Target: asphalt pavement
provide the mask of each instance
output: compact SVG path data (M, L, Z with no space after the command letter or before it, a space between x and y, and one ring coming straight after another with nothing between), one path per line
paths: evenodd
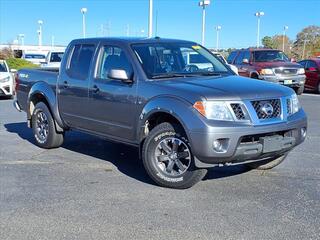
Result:
M242 166L223 167L211 169L205 179L190 189L184 190L176 190L157 187L147 176L138 157L138 152L135 148L110 142L75 131L66 133L65 142L59 149L45 150L35 146L31 130L27 128L25 113L19 113L12 107L12 100L0 100L0 240L74 239L78 240L99 239L220 239L242 239L246 240L269 239L320 239L320 95L306 94L299 98L308 116L308 135L305 142L292 151L284 163L272 170L266 171L248 170Z

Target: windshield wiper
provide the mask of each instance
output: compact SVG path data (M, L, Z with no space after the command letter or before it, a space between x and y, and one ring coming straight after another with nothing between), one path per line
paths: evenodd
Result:
M154 79L167 78L183 77L192 77L192 75L185 74L173 73L169 74L171 73L167 74L162 74L154 75L150 78Z
M199 75L206 76L221 76L221 73L213 72L198 72Z

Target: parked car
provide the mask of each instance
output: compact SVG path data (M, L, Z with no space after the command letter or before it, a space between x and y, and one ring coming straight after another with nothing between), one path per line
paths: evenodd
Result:
M238 69L235 65L229 64L225 58L221 54L216 52L212 52L213 56L214 55L219 59L230 67L232 71L238 75L239 75L238 73Z
M64 52L60 51L49 51L49 53L47 55L46 60L45 62L41 64L41 68L52 69L59 69L60 67L61 62L63 57Z
M239 75L243 76L267 81L287 86L293 88L299 95L303 93L305 80L305 72L303 68L299 64L291 62L289 58L281 51L272 49L250 48L248 49L244 49L238 50L231 52L227 60L228 63L236 65L238 69Z
M320 58L310 58L312 59L303 60L297 63L301 64L304 67L306 76L305 88L309 90L315 91L319 93L320 93Z
M34 64L39 65L42 63L44 63L46 58L45 54L41 53L23 53L22 57L21 58L26 60Z
M6 61L2 60L0 60L0 96L12 97L14 92L13 89L14 82L12 74L9 69L8 65L7 65ZM14 72L17 70L12 69L12 72Z
M66 130L75 129L115 141L138 147L146 172L158 185L174 188L188 188L203 178L208 168L224 165L243 164L256 169L270 169L281 163L292 149L304 141L307 129L307 118L294 91L289 88L263 81L258 81L238 76L206 49L194 42L156 38L141 39L133 38L95 38L73 40L69 45L63 58L59 73L50 71L24 69L18 72L17 98L14 103L15 109L26 111L28 126L32 127L36 144L43 148L55 148L62 145ZM183 56L189 52L206 58L211 67L190 67Z

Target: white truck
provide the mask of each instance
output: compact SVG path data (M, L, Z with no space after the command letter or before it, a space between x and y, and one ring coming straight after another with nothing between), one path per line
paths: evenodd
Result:
M50 69L59 69L60 67L61 61L64 54L64 52L62 51L49 51L49 53L47 55L46 60L45 62L41 64L41 68Z

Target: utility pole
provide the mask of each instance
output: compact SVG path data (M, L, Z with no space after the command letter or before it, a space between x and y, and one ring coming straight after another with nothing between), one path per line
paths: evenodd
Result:
M282 49L283 53L285 50L285 43L286 31L288 30L288 26L284 26L283 35L283 44Z
M256 12L255 15L257 18L257 48L261 47L260 46L260 18L266 14L263 12Z
M82 14L82 26L83 38L86 38L86 28L85 15L87 11L87 8L81 8L80 10Z
M205 26L206 12L205 10L206 6L210 5L210 0L203 0L199 2L199 6L202 8L202 33L201 42L203 46L205 43Z
M149 20L148 33L148 37L151 38L153 33L152 31L153 25L152 26L153 22L153 0L149 0Z

